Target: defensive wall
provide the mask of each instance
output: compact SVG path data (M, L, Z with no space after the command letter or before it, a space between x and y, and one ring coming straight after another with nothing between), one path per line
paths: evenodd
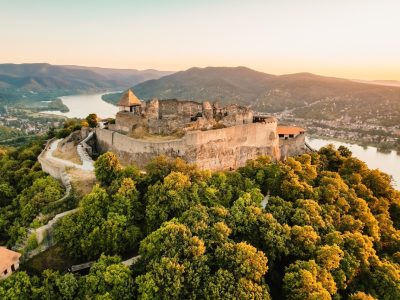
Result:
M49 151L49 147L50 149L52 143L57 139L55 138L51 138L47 143L44 149L40 154L38 157L38 162L41 164L42 170L50 175L54 178L61 180L64 185L66 185L65 178L66 177L62 175L65 171L65 166L52 160L49 160L46 156L47 151Z
M306 135L302 134L293 138L287 139L280 139L279 142L280 147L281 159L285 160L287 158L291 156L297 156L309 151L306 147L305 144L305 136Z
M107 151L111 151L117 154L122 163L128 164L134 163L141 167L147 164L153 157L164 154L173 157L180 157L190 163L195 163L202 169L222 170L227 169L234 169L244 165L248 159L253 159L261 155L268 155L278 160L280 160L279 139L276 133L277 121L264 123L253 123L240 125L219 129L209 130L203 131L199 130L186 132L185 136L179 139L175 139L166 141L156 141L132 138L117 132L105 129L96 128L96 141L98 150L103 153Z

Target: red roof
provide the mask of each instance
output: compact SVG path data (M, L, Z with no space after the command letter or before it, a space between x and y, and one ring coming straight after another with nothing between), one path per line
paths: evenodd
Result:
M1 274L12 265L19 261L19 259L21 255L20 253L9 250L8 249L4 247L0 247L0 274Z
M277 126L277 133L280 134L290 134L297 135L306 131L304 128L293 126Z

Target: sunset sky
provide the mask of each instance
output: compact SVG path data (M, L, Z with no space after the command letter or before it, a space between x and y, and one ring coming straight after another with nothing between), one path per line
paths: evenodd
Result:
M48 62L54 64L69 64L106 67L143 69L150 68L165 70L181 70L196 66L245 66L264 72L276 74L308 72L331 76L364 79L391 79L400 80L400 0L279 0L274 1L264 0L203 0L199 1L179 0L114 1L94 0L0 0L0 63Z

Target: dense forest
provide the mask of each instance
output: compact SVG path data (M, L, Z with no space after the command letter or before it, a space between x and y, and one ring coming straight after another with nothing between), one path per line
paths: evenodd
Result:
M27 146L17 149L0 152L0 245L12 246L19 242L26 234L27 227L31 227L40 226L40 222L37 217L40 213L45 212L51 207L51 202L58 200L64 192L64 189L60 183L42 171L40 165L37 161L37 157L41 151L44 140L36 138L36 141Z
M400 299L400 192L392 189L390 177L378 170L371 170L345 147L336 149L329 145L318 152L290 158L283 162L273 162L267 157L259 157L236 171L222 172L204 171L179 159L173 159L161 156L153 160L142 173L136 166L121 166L114 153L105 153L97 159L94 170L99 184L78 202L79 210L61 220L56 230L55 237L67 257L96 261L86 275L48 270L37 276L21 270L0 283L0 299L361 299ZM22 230L43 209L62 192L61 186L41 171L35 158L40 151L40 144L34 144L23 149L1 154L0 165L0 236L2 244L12 245L16 240L14 231ZM121 263L121 257L140 255L139 261L129 268Z

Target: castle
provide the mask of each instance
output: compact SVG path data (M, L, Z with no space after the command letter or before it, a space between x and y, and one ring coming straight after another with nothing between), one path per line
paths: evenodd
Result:
M188 101L179 101L175 99L162 100L154 99L150 101L143 102L138 99L130 89L123 94L119 103L119 111L116 116L115 124L109 124L107 128L96 128L96 136L97 148L102 152L111 151L117 154L123 163L134 163L142 167L156 156L164 154L169 156L182 158L190 163L196 163L200 168L218 170L235 169L244 165L249 160L261 155L268 155L277 160L293 155L302 154L305 150L304 142L305 134L304 129L297 127L279 127L275 118L259 114L247 107L234 104L221 106L216 103Z

